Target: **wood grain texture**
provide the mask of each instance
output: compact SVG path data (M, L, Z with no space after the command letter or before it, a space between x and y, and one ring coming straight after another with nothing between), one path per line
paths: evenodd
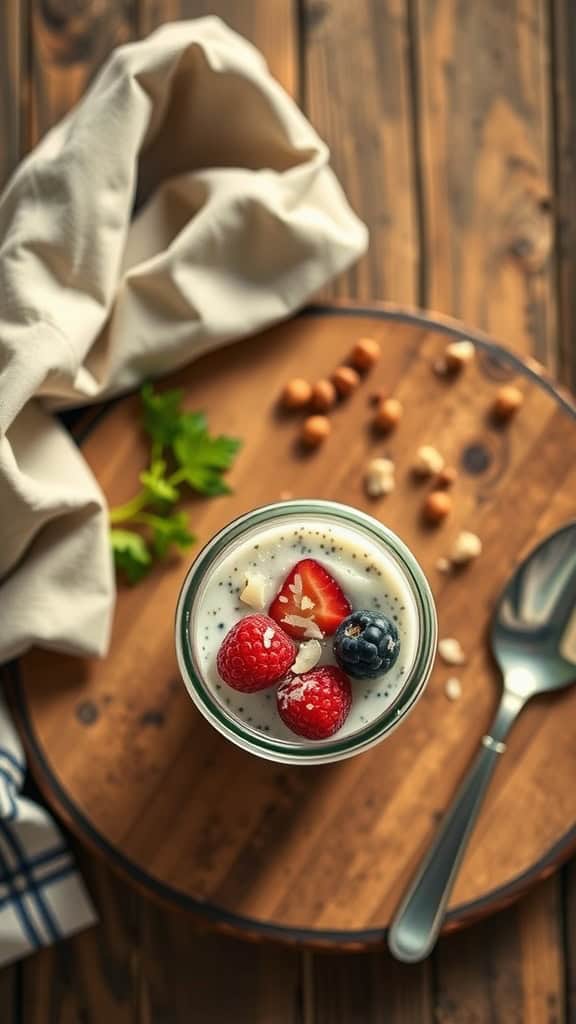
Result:
M515 907L458 935L441 938L434 959L434 983L436 995L436 1024L451 1024L462 1021L466 1024L482 1024L486 1021L496 1024L559 1024L568 1019L565 1014L562 968L563 964L561 917L557 886L551 881L539 885Z
M30 21L31 85L28 115L27 145L31 146L76 103L82 95L93 76L114 46L131 40L136 14L136 0L97 0L93 2L79 0L30 0Z
M134 1009L141 967L138 950L139 938L139 899L134 891L105 867L84 855L81 860L81 868L99 909L100 921L98 926L27 959L20 966L20 987L21 997L18 1024L125 1024L135 1024Z
M229 26L247 38L259 48L265 57L272 73L290 94L297 97L298 89L298 44L295 0L195 0L138 0L138 30L140 35L144 35L162 23L176 19L211 15L222 18Z
M302 317L223 353L214 353L177 376L191 406L202 404L215 429L243 436L245 445L231 479L236 493L218 502L193 502L194 528L205 539L240 512L278 498L280 490L343 499L382 517L415 552L432 582L439 608L441 635L457 636L468 653L461 700L449 705L443 689L450 670L439 662L426 695L401 728L371 752L333 767L273 767L231 746L196 713L178 679L171 630L157 608L174 608L184 566L177 561L134 588L120 592L110 654L103 665L34 651L21 661L22 692L37 746L30 751L41 783L69 824L89 842L101 836L131 864L155 881L158 894L224 921L230 914L242 931L337 945L379 942L403 888L487 726L496 703L498 683L484 643L484 630L495 600L516 562L541 536L568 519L575 509L576 474L570 437L576 437L576 425L550 392L487 349L457 382L447 383L432 372L447 338L430 324L363 316ZM451 903L458 920L487 910L503 899L499 893L545 857L576 821L576 793L558 782L576 772L575 750L562 724L576 701L576 691L528 707L512 734L505 761L500 764ZM365 459L384 445L370 437L366 386L333 416L334 433L321 455L305 460L294 455L295 425L275 415L276 383L293 377L305 359L312 378L329 372L365 333L381 339L387 354L369 387L385 385L406 405L402 426L385 447L398 462L398 488L385 504L371 505L361 489ZM136 422L138 399L133 396L117 404L85 442L84 452L112 505L128 498L144 453ZM451 517L444 530L425 532L420 521L421 494L409 474L411 453L431 439L460 470ZM435 562L463 527L477 531L485 545L482 560L467 573L450 580L435 571ZM486 416L501 379L515 379L526 395L521 415L508 431L493 430ZM59 799L38 758L38 752L89 825L83 825L70 805ZM466 472L471 447L484 453L487 467L479 476ZM503 510L522 505L523 517L506 530ZM469 600L473 589L475 614L462 618L462 602ZM47 671L55 681L48 691L44 684Z
M25 62L27 26L24 7L21 0L13 0L0 6L0 190L18 162L22 149L22 124L24 113L26 78L27 70Z
M330 147L333 165L354 209L368 225L371 239L369 253L345 275L325 289L324 295L362 299L386 299L401 303L418 303L418 271L419 251L418 198L414 192L414 153L412 143L412 97L409 77L407 5L404 0L303 0L301 26L303 43L302 102L311 121Z
M534 354L554 372L557 364L556 325L552 260L553 236L551 146L551 114L549 102L547 4L542 0L520 0L512 4L495 0L463 5L456 0L414 0L420 118L417 128L424 214L425 301L429 307L450 313L492 333L513 348Z
M435 1017L431 979L431 963L413 966L399 965L385 953L371 953L361 956L316 954L308 958L308 1016L305 1015L303 1024L394 1024L433 1024Z
M243 942L225 936L198 930L188 917L150 906L144 916L140 946L140 957L143 968L138 996L136 1019L151 1024L221 1024L228 1021L246 1024L300 1024L301 991L300 956L296 952Z
M569 0L553 0L551 5L553 37L552 42L552 90L555 102L555 123L554 152L556 168L555 186L556 190L554 208L557 224L558 311L558 371L561 379L576 392L576 280L574 254L576 250L576 197L573 184L576 179L576 65L574 59L576 48L576 6Z

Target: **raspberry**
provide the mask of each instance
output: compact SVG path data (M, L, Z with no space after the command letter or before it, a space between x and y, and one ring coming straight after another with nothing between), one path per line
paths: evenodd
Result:
M232 627L225 637L217 654L217 666L219 674L226 683L235 690L248 693L259 691L275 684L286 675L296 656L296 645L283 631L274 620L267 616L258 614L245 617Z
M331 666L321 666L299 676L290 676L282 682L277 691L277 705L279 714L284 723L294 732L308 739L322 740L329 737L341 728L349 713L352 703L352 695L349 679L341 669Z

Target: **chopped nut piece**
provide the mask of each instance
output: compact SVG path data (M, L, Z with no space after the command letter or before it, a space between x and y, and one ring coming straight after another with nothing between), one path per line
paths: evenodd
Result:
M311 448L316 447L322 443L328 436L330 432L330 421L324 416L316 415L307 418L303 425L301 436L301 440L306 446Z
M479 537L473 533L466 531L460 532L455 541L450 556L451 562L456 565L464 565L477 558L482 553L482 543Z
M444 491L433 491L427 497L423 505L423 515L425 520L430 524L438 524L451 512L452 502L450 496Z
M400 420L403 412L403 407L400 401L394 398L388 398L381 402L376 412L374 423L374 427L378 430L384 432L389 432L395 428Z
M376 340L366 337L358 340L354 346L350 358L352 365L360 371L366 371L372 368L378 361L381 354L380 345Z
M445 463L443 456L433 446L425 445L417 449L414 465L414 472L421 477L426 477L438 474L443 471Z
M318 412L325 412L332 408L336 401L337 395L335 386L329 379L321 379L314 384L312 388L310 403L312 409Z
M456 677L450 677L445 684L445 693L447 698L452 701L458 700L462 694L462 686L460 680Z
M356 370L351 367L345 366L341 366L336 369L332 375L332 380L339 395L346 397L354 391L358 386L360 382L359 376Z
M263 646L266 650L271 648L272 641L275 635L275 630L271 627L267 627L263 634Z
M369 497L378 497L392 493L395 487L395 479L394 475L395 469L394 464L391 459L381 458L375 458L368 463L365 479L365 488L366 492Z
M450 466L445 466L438 475L435 482L437 487L442 488L447 488L452 486L455 482L458 476L456 469Z
M466 662L466 658L462 648L458 640L454 638L443 638L438 643L438 654L444 662L450 665L461 665Z
M523 396L521 391L517 388L511 385L507 385L500 388L494 401L493 408L493 413L496 419L501 422L507 421L514 416L523 403Z
M313 619L298 615L290 614L283 617L282 621L290 625L304 629L304 635L308 638L322 639L324 635L321 629Z
M475 354L475 346L470 340L464 340L463 341L453 342L448 345L445 352L445 362L446 370L450 373L456 373L463 369L465 365L473 359Z
M286 384L281 394L281 402L284 407L291 410L301 408L308 404L311 396L312 390L311 386L308 381L300 378L294 378Z
M252 608L256 610L263 610L267 603L267 597L266 593L268 581L264 575L259 573L246 573L246 585L240 595L240 601Z
M321 645L317 639L312 639L302 643L291 669L294 674L302 674L312 669L318 662L322 653L322 649Z

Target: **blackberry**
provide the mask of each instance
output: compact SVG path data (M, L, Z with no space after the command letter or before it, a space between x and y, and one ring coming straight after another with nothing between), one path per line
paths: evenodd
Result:
M341 668L351 676L357 678L374 678L389 671L397 660L400 644L398 631L394 623L381 613L368 610L360 610L346 617L339 625L334 637L333 648L336 659Z

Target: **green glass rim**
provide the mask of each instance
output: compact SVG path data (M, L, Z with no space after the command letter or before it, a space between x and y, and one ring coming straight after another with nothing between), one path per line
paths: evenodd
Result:
M299 763L339 760L371 747L399 724L420 697L428 681L436 653L437 633L437 618L433 596L424 572L406 544L391 530L366 513L347 505L323 499L299 499L260 506L234 519L219 531L201 550L192 564L183 582L176 609L175 634L177 656L181 673L190 695L199 709L213 726L241 747L269 760ZM190 629L196 592L207 571L228 545L254 526L267 524L281 518L312 515L331 518L362 528L389 549L400 563L412 592L418 616L420 640L415 658L405 683L393 704L377 719L351 736L318 742L311 746L265 737L226 715L203 682L194 662Z

